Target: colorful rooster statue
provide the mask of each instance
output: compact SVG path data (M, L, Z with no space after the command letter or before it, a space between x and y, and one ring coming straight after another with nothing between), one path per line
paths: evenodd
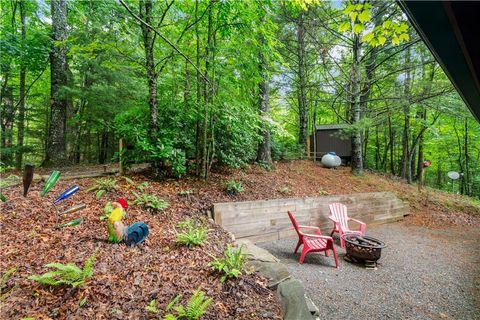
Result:
M121 198L117 202L111 203L114 208L108 217L107 226L109 237L110 242L118 243L123 240L127 245L132 246L142 243L145 239L149 233L148 226L143 222L136 222L131 225L126 227L121 220L126 215L125 211L128 207L128 204L126 200Z

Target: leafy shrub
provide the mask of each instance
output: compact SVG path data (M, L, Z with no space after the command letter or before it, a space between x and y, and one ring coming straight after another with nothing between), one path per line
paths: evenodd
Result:
M179 149L173 147L173 141L164 138L164 139L157 138L154 144L147 139L142 139L138 141L139 147L145 155L145 160L151 163L156 175L161 177L168 176L180 177L184 175L186 171L186 161L185 152Z
M225 189L228 194L233 195L243 192L244 190L243 186L241 181L236 181L233 179L228 179L226 183L226 189Z
M178 295L167 305L166 310L167 312L173 309L174 313L170 313L165 316L163 320L178 320L182 319L193 320L197 320L201 318L205 313L208 307L212 303L212 298L206 298L205 293L197 289L192 296L188 301L186 306L177 303L181 299L182 295Z
M87 192L91 192L92 191L97 190L96 194L96 198L99 199L107 192L110 192L116 190L118 186L117 185L117 181L114 179L106 178L102 178L104 179L96 179L95 182L94 186L93 186L87 190Z
M207 237L208 230L204 227L200 225L199 226L195 225L195 222L191 220L187 220L182 223L178 225L185 230L183 232L177 233L176 238L176 242L189 248L191 248L194 246L202 246L204 243Z
M94 268L94 264L96 259L96 252L86 260L82 269L71 263L68 264L54 263L47 264L46 267L56 269L55 271L51 271L40 275L34 275L27 278L30 280L36 281L42 284L53 286L64 285L75 287L83 285L87 279L92 277Z
M281 139L277 139L273 138L271 144L271 152L272 160L283 160L287 161L296 159L300 159L304 158L305 152L304 148L295 140L285 138Z
M223 274L220 280L221 280L222 284L226 279L233 277L237 277L242 274L246 260L246 256L242 253L243 246L238 249L234 249L229 245L224 251L224 255L220 258L216 258L208 264L214 269Z

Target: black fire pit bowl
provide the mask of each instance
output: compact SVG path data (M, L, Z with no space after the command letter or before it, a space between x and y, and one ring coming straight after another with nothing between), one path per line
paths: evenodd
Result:
M367 236L360 236L356 234L346 234L342 236L345 243L345 247L347 255L359 261L364 262L374 262L381 258L381 250L386 247L385 243L377 239Z

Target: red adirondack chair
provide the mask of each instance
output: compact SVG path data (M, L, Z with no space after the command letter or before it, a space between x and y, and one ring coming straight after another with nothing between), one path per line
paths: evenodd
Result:
M366 224L358 220L348 217L347 212L347 208L344 204L340 203L333 203L329 205L331 216L330 214L329 218L334 224L332 231L330 235L331 237L335 232L339 233L341 247L343 248L345 247L343 237L342 239L343 234L350 233L354 233L360 235L365 235ZM355 221L360 225L358 230L351 230L348 226L348 221Z
M333 238L328 236L322 236L319 228L314 226L309 226L299 225L298 223L290 211L288 213L290 219L299 238L294 252L297 253L299 247L303 244L303 248L299 261L302 264L307 253L313 252L325 252L325 256L329 256L328 250L332 250L335 259L336 269L339 266L338 257L333 244ZM306 233L301 230L309 230L315 233Z

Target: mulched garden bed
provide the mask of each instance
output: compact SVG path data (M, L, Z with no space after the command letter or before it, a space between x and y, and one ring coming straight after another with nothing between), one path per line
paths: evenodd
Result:
M178 294L182 294L184 304L198 287L213 300L203 319L281 319L281 310L273 291L266 289L266 280L255 274L245 274L237 280L228 280L222 285L219 275L207 266L214 256L220 256L230 239L227 233L198 213L204 202L179 195L180 185L173 181L161 184L153 183L146 187L147 193L155 193L169 201L170 207L164 211L154 215L137 206L130 206L124 223L129 224L138 221L145 221L151 230L146 242L138 247L130 248L122 244L111 244L106 242L107 236L105 223L99 220L104 204L121 196L133 201L134 187L118 177L119 190L97 200L94 193L85 192L93 183L92 179L59 181L44 199L39 196L43 183L33 184L27 198L22 197L22 185L2 190L9 202L1 204L0 223L0 239L1 249L0 270L2 274L12 267L18 269L4 287L0 310L0 319L20 319L24 317L39 319L139 319L160 318L166 305ZM74 263L81 267L85 260L98 248L94 274L84 287L73 289L69 287L46 287L26 278L31 275L51 271L43 265L51 262ZM194 250L176 245L174 227L181 221L193 215L210 228L207 245ZM61 218L63 223L83 215L85 221L77 226L54 230L56 224L55 211L50 202L61 192L74 184L79 184L81 191L59 204L63 208L83 202L87 205L87 209ZM158 314L150 313L144 309L152 299L157 299ZM145 177L134 177L136 185ZM82 300L87 302L80 306Z

